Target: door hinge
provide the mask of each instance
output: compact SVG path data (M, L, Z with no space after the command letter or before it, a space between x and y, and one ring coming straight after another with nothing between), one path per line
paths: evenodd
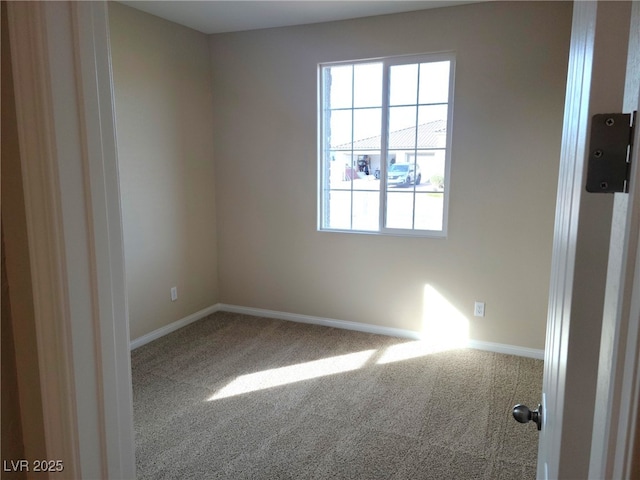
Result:
M637 111L632 114L595 114L592 119L586 189L590 193L609 193L622 192L627 193L629 189L630 161Z

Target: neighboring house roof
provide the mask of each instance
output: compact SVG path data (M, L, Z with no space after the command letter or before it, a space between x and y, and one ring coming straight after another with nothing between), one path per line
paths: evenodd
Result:
M446 126L446 120L435 120L437 121L428 122L417 126L417 148L445 148ZM416 145L416 126L410 127L390 132L388 150L414 149ZM376 150L381 148L381 135L378 135L335 146L334 149L339 150Z

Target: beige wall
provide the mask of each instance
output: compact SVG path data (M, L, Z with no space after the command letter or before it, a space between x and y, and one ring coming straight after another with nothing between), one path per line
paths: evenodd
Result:
M471 339L544 349L553 228L572 5L567 2L496 2L349 21L212 36L214 109L220 298L221 302L420 331L425 312L424 289L429 284L469 320ZM317 183L317 63L322 62L454 50L457 58L454 107L449 230L447 239L411 238L316 232ZM478 320L472 316L474 300L486 301L486 317Z
M131 338L134 339L218 302L216 229L212 140L212 98L210 52L206 35L110 1L109 13L116 109L116 120L122 200L125 255ZM178 287L178 301L171 302L170 290L173 285Z

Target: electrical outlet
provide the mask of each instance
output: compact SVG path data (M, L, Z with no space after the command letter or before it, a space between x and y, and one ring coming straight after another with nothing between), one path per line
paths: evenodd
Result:
M173 288L172 286L170 293L171 291L171 301L176 301L178 297L177 291L177 287L175 285Z
M484 317L485 315L485 304L486 303L477 301L475 302L474 311L474 316L479 317Z

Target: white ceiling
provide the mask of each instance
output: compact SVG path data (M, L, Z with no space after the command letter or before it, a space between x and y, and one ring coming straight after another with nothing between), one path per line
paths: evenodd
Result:
M478 0L457 1L417 0L382 0L314 1L276 0L194 1L134 1L128 0L121 3L207 34L306 24L348 19L473 3Z

